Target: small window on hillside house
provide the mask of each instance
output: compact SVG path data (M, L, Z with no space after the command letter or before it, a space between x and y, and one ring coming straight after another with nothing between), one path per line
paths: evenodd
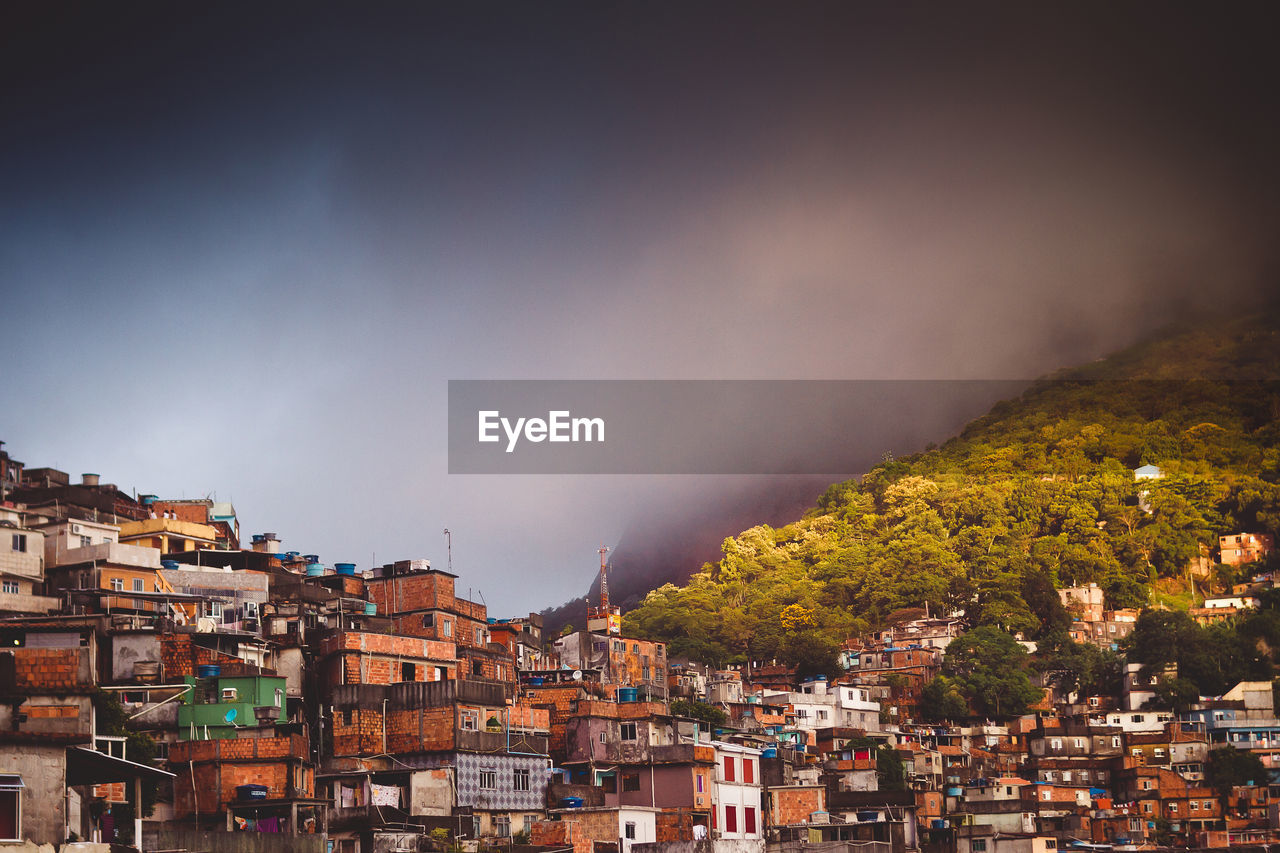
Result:
M628 723L622 723L620 726L620 738L623 740L633 741L637 739L637 725L633 722Z
M622 777L622 791L640 791L640 778L639 774L625 773Z

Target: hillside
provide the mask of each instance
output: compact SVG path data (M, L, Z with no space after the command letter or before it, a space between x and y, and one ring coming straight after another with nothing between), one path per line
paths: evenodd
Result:
M1157 580L1186 574L1189 562L1229 531L1277 532L1280 523L1280 327L1274 319L1251 318L1173 330L1124 353L1039 381L1017 399L1005 400L941 447L878 465L859 479L832 485L802 517L780 528L758 525L724 541L721 558L693 576L686 586L663 585L625 616L626 633L668 641L673 654L714 662L779 658L794 661L883 623L896 609L926 607L932 612L960 612L972 626L991 625L1037 637L1058 605L1052 587L1097 582L1113 608L1148 605ZM1160 479L1135 481L1134 469L1151 463L1161 469Z

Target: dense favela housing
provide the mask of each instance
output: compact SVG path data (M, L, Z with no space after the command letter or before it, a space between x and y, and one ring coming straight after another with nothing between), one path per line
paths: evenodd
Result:
M604 548L599 595L574 627L548 635L541 615L499 616L459 594L458 577L417 558L373 566L326 560L267 531L244 536L231 503L130 494L93 476L25 466L0 448L0 850L309 851L316 853L520 849L590 853L755 853L810 850L1002 853L1265 845L1280 842L1280 723L1272 681L1239 681L1210 697L1187 689L1190 658L1123 655L1139 635L1148 643L1186 643L1187 633L1272 609L1271 535L1224 529L1192 566L1209 593L1175 618L1113 605L1096 584L1053 589L1048 607L1062 615L1078 659L1036 669L1023 663L1036 645L1017 632L967 624L960 615L907 609L846 640L828 668L763 659L722 667L673 657L666 643L627 634L621 609L610 604Z

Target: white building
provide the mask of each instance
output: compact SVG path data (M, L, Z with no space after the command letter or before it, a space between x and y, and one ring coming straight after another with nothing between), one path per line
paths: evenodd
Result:
M760 771L761 750L729 743L715 741L711 743L715 747L717 768L713 785L712 824L714 835L720 839L747 842L749 846L764 850L762 803L762 785Z

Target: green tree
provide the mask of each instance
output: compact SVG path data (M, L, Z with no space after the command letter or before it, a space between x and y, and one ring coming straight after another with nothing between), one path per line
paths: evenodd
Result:
M920 713L923 719L930 722L939 722L966 718L970 715L969 706L958 681L941 674L932 679L924 686L919 705Z
M126 756L130 761L148 766L154 766L156 747L154 740L146 734L131 730L127 727L128 715L116 696L106 691L100 691L94 696L95 724L98 734L126 737ZM122 836L132 841L133 817L138 806L134 799L133 786L127 787L127 801L122 808L113 809L113 814L119 814L117 825ZM156 789L154 785L143 785L141 789L142 796L141 813L144 818L149 817L154 809L156 798Z
M950 642L944 656L943 671L955 680L960 691L979 715L1002 718L1021 715L1042 696L1042 691L1032 685L1024 666L1028 656L1025 648L1007 633L990 626L980 626Z
M1224 815L1228 813L1230 796L1233 788L1241 786L1264 786L1269 784L1270 776L1260 757L1256 753L1246 750L1240 750L1228 745L1210 750L1205 769L1205 778L1208 785L1215 790L1221 803Z
M670 709L673 715L688 717L706 722L715 727L723 727L728 721L728 716L724 710L716 706L702 701L680 699L671 702Z

